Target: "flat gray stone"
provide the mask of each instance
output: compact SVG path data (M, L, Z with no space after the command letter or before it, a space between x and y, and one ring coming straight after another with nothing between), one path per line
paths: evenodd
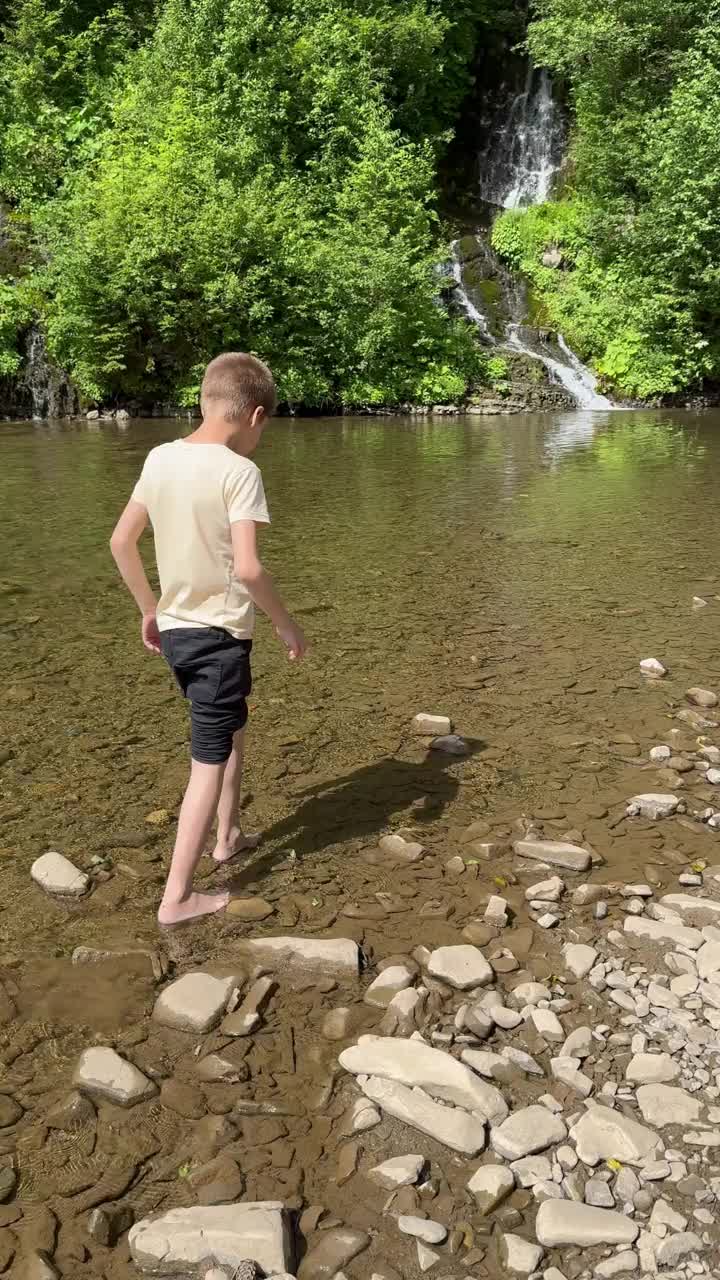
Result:
M141 1270L159 1275L202 1275L210 1261L221 1267L238 1268L245 1261L253 1261L270 1277L286 1273L292 1264L292 1244L290 1227L281 1202L250 1202L176 1209L156 1217L143 1219L130 1229L128 1240L133 1261Z
M638 1254L633 1250L625 1250L597 1264L594 1271L595 1276L602 1280L611 1280L618 1275L632 1273L639 1270L639 1261Z
M660 900L660 905L680 915L684 925L695 926L702 928L704 925L720 923L720 902L710 898L698 897L687 894L666 894Z
M593 1041L592 1030L588 1027L578 1027L568 1035L558 1056L564 1058L575 1058L584 1059L588 1057L597 1046Z
M645 1121L662 1128L672 1125L694 1124L698 1121L701 1110L701 1104L698 1098L687 1093L684 1089L663 1084L646 1084L638 1088L636 1093L638 1105Z
M594 1087L592 1079L577 1068L577 1058L569 1058L560 1057L551 1059L551 1071L553 1078L557 1080L582 1098L587 1098L592 1092Z
M571 1136L575 1142L578 1156L584 1163L592 1166L609 1159L619 1160L623 1164L641 1165L655 1158L662 1145L658 1134L635 1121L605 1107L593 1104L571 1130Z
M694 1232L684 1232L666 1237L659 1246L656 1256L659 1266L675 1266L683 1259L695 1253L699 1254L705 1251L705 1247L701 1239Z
M535 884L526 890L525 897L527 901L558 902L560 899L565 889L564 883L560 877L556 876Z
M547 1200L540 1205L535 1224L536 1235L540 1243L547 1247L574 1245L589 1247L602 1244L633 1244L639 1233L639 1225L623 1214L571 1201Z
M521 840L514 843L514 851L518 856L576 872L584 872L590 868L592 861L591 854L587 851L578 846L565 842L541 840Z
M443 1051L420 1041L368 1036L362 1037L357 1044L343 1051L339 1057L340 1064L346 1070L357 1076L367 1075L394 1081L412 1088L420 1088L433 1098L438 1098L464 1108L495 1124L503 1120L508 1114L507 1104L498 1090L480 1078L467 1066Z
M339 1271L369 1246L371 1238L365 1231L345 1226L332 1229L319 1233L302 1263L298 1272L299 1280L335 1280Z
M485 1165L480 1167L468 1182L467 1188L474 1197L479 1210L483 1214L487 1214L493 1211L515 1189L515 1179L513 1173L504 1166L498 1165Z
M553 1114L541 1105L533 1105L512 1114L491 1132L491 1144L494 1151L507 1160L516 1160L526 1155L543 1151L549 1147L563 1141L567 1136L567 1128L560 1117Z
M419 1179L426 1162L422 1155L413 1154L402 1156L394 1157L371 1169L367 1176L386 1190L394 1190L401 1187L415 1184Z
M639 815L653 821L668 817L675 813L680 802L679 797L669 793L642 793L631 798L628 805L636 808Z
M485 1122L461 1108L445 1106L437 1102L419 1088L412 1089L394 1081L374 1076L362 1076L358 1082L364 1093L384 1111L422 1133L433 1138L451 1149L468 1156L476 1156L484 1150L486 1141Z
M235 976L219 978L201 971L195 971L184 975L169 985L158 997L153 1012L153 1020L161 1025L197 1034L207 1032L217 1025L225 1012L228 1000L239 979Z
M86 1049L81 1055L74 1076L74 1082L79 1089L93 1098L114 1103L121 1106L130 1107L155 1095L157 1091L156 1085L151 1081L136 1067L124 1059L111 1048L99 1046Z
M669 1054L665 1053L653 1054L639 1053L634 1055L630 1061L626 1070L626 1079L629 1083L636 1084L666 1083L676 1079L680 1072L679 1066Z
M415 973L405 965L392 965L381 972L366 991L364 997L364 1002L378 1008L386 1008L397 994L413 985L415 978Z
M493 982L494 976L492 968L479 949L469 944L440 947L432 952L427 967L429 974L459 990L466 990L488 985Z
M512 1233L501 1235L499 1250L501 1264L509 1274L528 1276L536 1271L543 1255L543 1248Z
M398 1220L399 1230L404 1234L412 1236L429 1245L442 1244L447 1239L448 1231L444 1225L429 1219L424 1219L410 1215L401 1215Z
M630 935L643 938L661 944L669 944L675 946L683 946L691 950L697 950L703 945L704 939L700 930L662 920L652 920L645 917L626 916L624 922L624 932Z
M90 879L86 874L77 868L63 855L55 851L51 851L38 858L32 863L30 873L33 880L46 892L54 896L76 897L81 896L87 892L90 886Z
M281 936L244 940L235 945L236 951L267 968L274 970L288 968L290 973L307 970L333 974L340 972L349 975L357 975L359 971L360 955L357 943L349 939L338 938L326 939Z
M699 977L703 980L709 979L714 980L716 975L720 974L720 942L708 941L699 949L695 958Z
M594 947L583 944L566 944L563 949L563 957L567 969L579 980L585 977L593 967L597 959L597 952Z

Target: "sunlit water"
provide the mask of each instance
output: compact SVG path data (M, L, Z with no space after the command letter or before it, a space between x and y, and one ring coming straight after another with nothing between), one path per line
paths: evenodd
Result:
M720 681L717 651L720 419L716 413L619 412L498 418L278 420L267 432L259 452L274 523L262 540L267 561L310 636L311 652L300 670L290 667L265 622L258 629L248 783L251 793L250 823L270 830L270 847L311 857L407 819L422 800L423 785L390 762L418 755L408 727L416 711L442 712L479 745L458 788L445 773L428 787L445 822L487 811L517 815L562 789L616 798L618 775L592 741L623 732L662 733L670 700L690 684ZM108 537L150 447L188 429L181 421L136 421L129 424L5 425L1 433L3 712L0 818L6 897L16 908L0 917L3 941L13 954L31 917L34 942L62 953L106 922L85 913L58 933L55 918L39 895L27 894L29 862L50 846L83 862L143 830L147 813L164 808L175 815L187 771L185 710L163 665L141 649L136 615L109 559ZM113 919L119 932L151 927L162 868L151 864ZM640 657L667 659L676 680L650 690L637 676ZM558 756L557 738L570 733L588 740L577 771ZM321 784L331 788L327 804L305 798ZM114 859L137 867L132 843ZM158 845L165 858L172 844L169 830ZM705 609L692 609L695 594L710 601Z

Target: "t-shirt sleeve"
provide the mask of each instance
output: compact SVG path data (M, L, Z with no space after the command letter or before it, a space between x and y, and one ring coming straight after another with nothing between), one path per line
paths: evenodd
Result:
M148 479L150 455L148 455L140 475L131 495L131 499L139 503L147 508L149 496L149 484Z
M243 520L252 520L259 523L271 523L261 473L256 466L241 468L233 472L228 479L225 492L226 503L230 524Z

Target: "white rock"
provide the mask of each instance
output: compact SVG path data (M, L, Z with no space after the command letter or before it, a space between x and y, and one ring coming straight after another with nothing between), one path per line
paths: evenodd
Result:
M651 678L664 678L667 674L667 669L662 662L654 658L647 658L640 661L640 669L643 674Z
M534 1027L535 1031L547 1041L560 1043L565 1040L565 1031L558 1017L549 1009L536 1008L531 1012L529 1020Z
M667 1053L656 1054L638 1053L631 1059L626 1071L626 1079L632 1084L666 1083L676 1079L680 1072L679 1066Z
M461 1054L461 1060L482 1076L489 1079L497 1078L498 1069L507 1069L507 1060L498 1054L485 1050L464 1049Z
M560 1057L551 1059L551 1071L554 1078L567 1087L571 1089L581 1097L586 1098L593 1092L593 1080L576 1068L577 1059Z
M58 896L78 897L86 893L90 885L89 877L58 852L51 851L36 859L31 866L30 873L33 880L48 893Z
M491 1131L491 1145L497 1154L508 1160L515 1160L527 1155L542 1151L550 1146L563 1141L567 1136L566 1126L560 1118L538 1105L533 1105L515 1112Z
M418 1240L416 1244L418 1263L421 1272L424 1274L432 1268L440 1259L440 1255L426 1246L422 1241ZM336 1276L334 1280L339 1280Z
M657 1261L660 1266L675 1266L683 1259L694 1253L704 1252L705 1248L701 1239L694 1232L685 1232L670 1236L663 1240L657 1251Z
M94 1098L128 1107L152 1097L157 1091L156 1086L136 1067L124 1059L111 1048L99 1046L82 1051L74 1077L74 1082L80 1090Z
M659 920L652 920L642 917L626 916L624 922L624 932L639 937L644 937L651 941L659 943L668 943L674 946L683 946L690 950L696 950L703 945L703 935L699 930Z
M710 898L703 898L685 894L667 894L661 900L661 905L679 914L685 924L691 925L715 924L720 922L720 902Z
M372 1076L360 1078L359 1083L364 1093L381 1107L383 1111L461 1154L474 1157L484 1150L486 1138L484 1121L460 1108L452 1108L435 1101L421 1089L408 1087L391 1080Z
M380 849L401 862L411 864L418 862L423 856L425 851L424 846L416 841L409 841L398 833L383 835L377 843Z
M631 798L629 805L633 807L639 815L654 821L670 816L677 811L681 799L670 793L642 793Z
M338 1058L344 1069L357 1076L372 1076L394 1081L412 1088L419 1087L431 1096L467 1109L497 1124L507 1116L508 1109L504 1099L497 1089L483 1081L467 1066L441 1050L413 1039L407 1040L379 1037L361 1037L358 1043L342 1052Z
M385 1189L392 1190L417 1183L426 1162L422 1155L411 1154L403 1156L394 1157L371 1169L368 1174L371 1179Z
M527 901L539 901L558 902L560 899L565 889L564 883L560 877L555 876L534 885L526 890L525 897Z
M551 994L548 988L542 984L535 982L528 982L520 984L511 991L508 998L512 1007L521 1009L527 1006L538 1006L542 1000L550 1000Z
M594 966L597 958L597 950L591 946L583 944L566 944L563 949L563 957L567 969L579 980L585 977Z
M529 1188L541 1183L550 1181L552 1177L552 1168L550 1160L546 1157L541 1155L531 1155L514 1161L511 1166L511 1170L519 1186L523 1188Z
M635 1272L639 1267L638 1254L633 1250L621 1252L595 1265L594 1274L602 1280L612 1280L617 1275Z
M538 917L536 922L538 926L544 929L550 929L559 923L559 917L549 912L547 912Z
M583 1059L589 1056L593 1048L593 1038L591 1029L587 1027L579 1027L566 1038L559 1056L563 1058L576 1058Z
M699 1118L701 1107L700 1102L682 1089L662 1084L646 1084L637 1089L637 1101L643 1117L648 1123L663 1127L671 1125L695 1124Z
M169 985L157 999L153 1012L153 1020L162 1025L198 1034L209 1031L219 1023L226 1009L230 996L239 981L236 976L219 978L197 970L184 975Z
M508 905L505 899L496 895L492 895L489 900L484 916L486 922L496 928L504 928L508 922Z
M414 972L404 965L393 965L382 971L366 991L364 997L364 1002L379 1008L386 1008L397 994L413 985L415 978Z
M515 1182L513 1174L505 1166L495 1165L485 1165L480 1167L468 1182L467 1188L475 1199L479 1210L483 1215L491 1212L514 1190Z
M631 885L625 885L621 891L621 898L649 898L653 896L653 891L651 887L645 884L633 884Z
M570 843L544 840L526 840L515 841L513 848L518 856L576 872L582 872L588 870L592 861L591 855L588 851Z
M493 970L478 947L467 944L440 947L432 952L427 966L429 974L460 990L467 990L490 984L493 980Z
M567 1280L567 1277L558 1268L550 1267L543 1272L543 1280Z
M555 1247L563 1245L576 1245L588 1247L601 1244L632 1244L639 1234L639 1225L622 1214L570 1201L549 1200L540 1205L535 1224L535 1230L539 1242L547 1247Z
M511 1274L528 1276L535 1272L543 1255L543 1249L539 1246L513 1234L503 1234L500 1239L500 1257L503 1268Z
M686 691L686 698L695 705L705 708L712 708L718 706L718 697L714 692L697 687L693 687Z
M398 1220L398 1228L405 1234L410 1235L421 1240L428 1245L444 1243L448 1235L447 1228L438 1222L409 1215L401 1215Z
M523 1021L521 1014L515 1010L508 1009L503 1006L493 1006L492 1015L495 1024L503 1030L512 1030L519 1026Z
M659 1135L641 1124L605 1107L592 1105L571 1130L571 1136L575 1142L579 1158L586 1164L593 1166L604 1160L616 1159L625 1164L639 1165L655 1157L661 1146Z
M413 718L413 729L415 733L424 736L432 737L452 734L452 721L447 716L419 713Z
M360 955L357 943L349 939L338 938L324 939L288 936L284 937L267 937L240 941L235 949L267 968L274 969L289 967L291 972L309 970L334 974L342 970L349 975L356 975L359 971Z
M353 1102L348 1118L350 1130L353 1134L365 1132L377 1126L382 1121L382 1117L377 1107L366 1098L358 1098Z
M687 1219L673 1209L664 1199L660 1198L654 1203L649 1224L651 1232L655 1232L663 1236L668 1228L674 1231L684 1231L687 1226ZM657 1227L664 1227L666 1231L656 1232Z
M269 1277L287 1273L292 1263L292 1245L290 1228L281 1202L245 1202L235 1204L174 1209L160 1216L141 1220L131 1228L128 1237L131 1255L136 1265L143 1271L172 1275L189 1272L211 1256L217 1265L237 1268L242 1261L253 1260Z
M704 980L712 978L720 972L720 942L709 941L704 943L698 951L695 958L699 977Z
M659 745L652 748L649 753L650 760L654 763L663 763L672 757L672 751L670 747L666 745Z
M529 1054L522 1050L517 1049L513 1046L504 1046L501 1051L501 1057L514 1066L518 1068L527 1075L536 1076L542 1076L545 1074L542 1066Z

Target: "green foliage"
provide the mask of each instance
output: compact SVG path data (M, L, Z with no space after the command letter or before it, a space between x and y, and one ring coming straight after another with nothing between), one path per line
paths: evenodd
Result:
M522 213L505 213L494 227L494 245L510 264L525 271L550 323L563 330L568 340L621 394L652 399L720 376L720 159L717 148L717 112L720 99L720 4L689 0L671 5L655 0L602 0L538 0L529 38L534 57L568 80L575 117L569 172L562 201ZM564 257L560 270L543 266L543 253L557 247Z
M315 406L457 399L483 367L471 330L437 305L436 267L443 257L441 229L434 211L436 162L470 81L469 65L478 28L494 16L492 0L228 0L160 0L147 36L150 9L140 0L118 3L17 0L0 62L6 129L0 167L1 188L28 214L34 235L33 277L51 352L89 399L121 395L194 404L204 364L221 349L252 349L271 363L284 400Z

